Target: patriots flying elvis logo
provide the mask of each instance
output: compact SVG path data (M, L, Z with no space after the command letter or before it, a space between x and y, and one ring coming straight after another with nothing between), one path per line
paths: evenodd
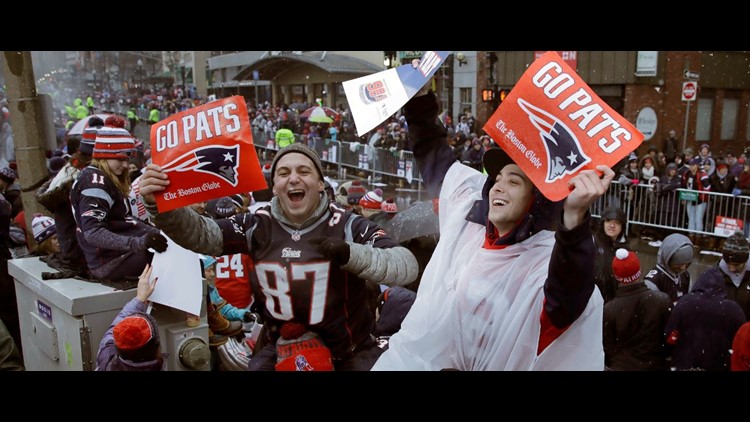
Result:
M235 188L238 183L238 170L240 159L240 154L239 145L230 146L216 145L210 145L194 149L184 154L163 167L163 172L178 171L176 172L195 171L215 175L227 181Z
M538 129L547 153L548 163L548 169L545 182L550 183L563 177L567 174L572 174L592 160L584 153L574 133L561 121L551 114L537 107L519 97L517 103L528 116L532 124Z

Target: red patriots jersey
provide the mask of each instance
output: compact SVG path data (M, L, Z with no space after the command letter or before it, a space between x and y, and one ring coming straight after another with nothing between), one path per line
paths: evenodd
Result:
M252 301L251 289L249 279L249 274L254 270L248 254L237 253L230 255L226 255L218 257L215 269L215 285L221 297L230 304L238 308L248 308Z

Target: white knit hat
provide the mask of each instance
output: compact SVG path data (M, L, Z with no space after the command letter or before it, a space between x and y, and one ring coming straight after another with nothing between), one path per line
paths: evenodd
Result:
M55 221L53 218L39 214L35 214L32 223L32 232L34 239L37 244L40 244L47 239L56 233L56 226Z
M373 191L368 192L360 199L359 203L363 208L380 210L383 199L382 197L383 193L381 189L378 188Z

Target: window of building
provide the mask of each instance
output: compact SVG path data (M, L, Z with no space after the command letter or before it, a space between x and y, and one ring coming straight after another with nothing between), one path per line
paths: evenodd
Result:
M467 111L472 111L473 100L473 96L472 91L474 90L470 87L465 88L460 88L460 108L461 112Z
M307 101L305 89L305 85L300 84L296 85L290 85L291 102L299 102L303 103Z
M737 123L740 101L736 98L724 98L722 112L721 140L734 140L736 135Z
M712 118L711 120L713 109L713 98L699 98L697 102L696 140L698 142L705 141L709 141L711 136Z

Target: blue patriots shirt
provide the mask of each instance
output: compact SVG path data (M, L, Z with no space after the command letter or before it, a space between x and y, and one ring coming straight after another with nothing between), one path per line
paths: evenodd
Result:
M377 248L389 248L400 246L373 222L331 203L327 211L313 225L298 231L281 223L271 216L270 205L257 210L255 214L246 213L217 221L223 232L224 240L224 254L249 253L256 269L250 273L250 281L255 302L261 310L273 341L278 337L278 329L285 321L294 321L319 334L335 358L346 358L359 346L371 340L370 334L374 324L374 315L368 304L365 281L342 269L320 254L314 245L307 242L311 238L320 236L335 237L361 244L369 244Z

